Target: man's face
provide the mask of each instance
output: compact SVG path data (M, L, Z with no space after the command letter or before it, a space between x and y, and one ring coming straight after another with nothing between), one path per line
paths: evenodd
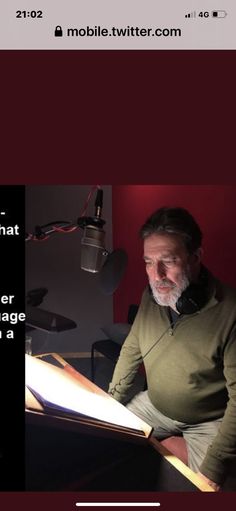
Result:
M175 304L182 293L188 286L194 275L199 268L199 264L200 260L199 255L194 254L192 255L189 254L181 237L177 235L167 234L153 234L144 239L144 260L146 264L146 270L154 298L158 304L171 307L175 310Z

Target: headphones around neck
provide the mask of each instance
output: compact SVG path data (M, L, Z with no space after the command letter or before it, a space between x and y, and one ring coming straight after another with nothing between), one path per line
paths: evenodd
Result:
M176 306L177 311L181 314L193 314L197 312L202 309L207 302L209 295L208 288L199 283L191 283L181 295L177 301Z

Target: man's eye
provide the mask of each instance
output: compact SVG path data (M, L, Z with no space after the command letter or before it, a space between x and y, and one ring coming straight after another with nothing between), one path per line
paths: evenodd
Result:
M163 260L163 264L166 266L173 266L176 262L176 260L174 259L171 259L167 260Z

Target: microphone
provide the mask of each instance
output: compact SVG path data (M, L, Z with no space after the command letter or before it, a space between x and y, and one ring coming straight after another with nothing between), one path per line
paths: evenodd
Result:
M95 217L83 217L78 219L78 223L84 230L83 236L81 242L81 269L93 273L97 273L101 270L104 255L107 255L107 252L105 248L105 232L103 228L105 221L101 218L103 202L103 189L98 189L96 198L95 203Z
M103 204L103 191L100 187L97 191L95 203L95 213L94 217L80 217L78 220L78 224L84 231L81 241L81 269L92 273L96 273L100 272L99 287L106 294L112 294L117 288L123 276L127 264L128 258L124 249L117 249L110 253L105 249L105 232L103 229L105 222L101 217ZM107 256L104 265L103 263L103 256Z

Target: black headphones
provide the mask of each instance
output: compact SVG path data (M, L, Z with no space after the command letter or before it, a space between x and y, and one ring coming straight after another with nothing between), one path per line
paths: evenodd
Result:
M190 283L188 287L184 290L179 298L176 303L176 308L179 313L187 315L189 314L193 314L197 312L204 307L207 302L209 298L209 273L207 269L202 265L198 281L197 283ZM152 292L150 287L150 291L152 295Z
M193 314L197 312L202 309L207 302L209 296L208 289L202 285L196 283L192 283L183 292L179 298L176 303L176 307L177 311L181 314Z

